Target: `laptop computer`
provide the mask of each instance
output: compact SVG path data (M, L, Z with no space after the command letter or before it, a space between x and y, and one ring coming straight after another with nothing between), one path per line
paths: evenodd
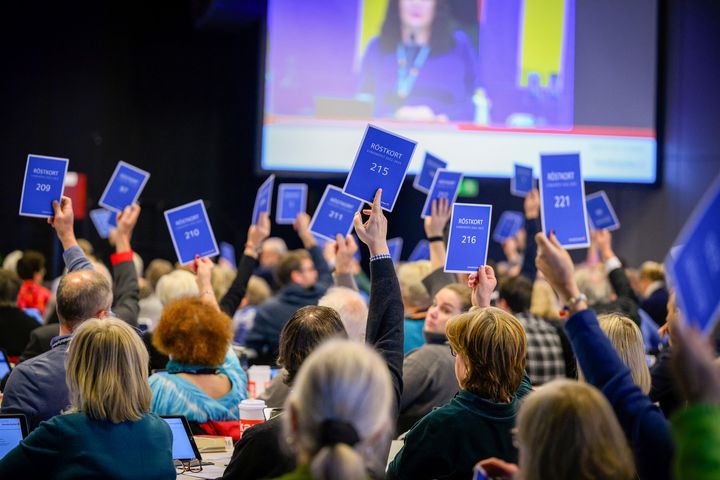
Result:
M188 462L195 460L202 461L200 453L191 432L187 419L183 416L161 416L171 429L173 437L173 443L172 450L173 460L178 460L184 462Z
M19 444L21 440L25 438L28 434L28 428L25 415L21 414L0 414L0 458L2 458L9 452Z

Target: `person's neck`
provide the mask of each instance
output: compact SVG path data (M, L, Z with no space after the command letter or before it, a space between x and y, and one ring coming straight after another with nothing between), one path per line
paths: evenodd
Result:
M428 44L431 36L431 31L429 27L418 28L402 27L401 33L402 35L402 40L404 44L419 45L424 45Z
M59 325L59 336L61 336L71 334L73 333L72 329L67 326L66 326L61 323Z

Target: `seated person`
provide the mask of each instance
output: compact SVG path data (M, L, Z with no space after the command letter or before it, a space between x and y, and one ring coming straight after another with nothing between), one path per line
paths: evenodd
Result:
M454 479L467 479L472 477L472 469L478 459L496 457L509 462L517 462L517 453L511 434L521 399L531 391L531 385L525 372L526 344L524 329L518 320L502 310L490 306L459 315L448 322L447 336L455 357L455 372L461 391L447 404L431 412L414 425L407 435L403 447L389 466L387 479L441 478Z
M117 319L90 319L77 328L68 352L66 377L71 405L70 413L56 416L43 423L0 461L0 478L54 478L58 479L91 478L135 479L139 478L174 479L176 475L172 455L172 434L167 424L154 414L149 413L151 393L147 383L147 369L148 355L139 337L132 327Z
M31 332L40 326L36 319L24 313L21 309L17 307L17 299L21 284L19 276L10 270L0 269L0 349L4 349L9 357L18 357L29 340Z
M549 383L529 395L523 402L518 415L517 441L520 461L518 466L496 459L488 459L479 463L491 478L515 478L546 480L631 480L636 478L632 454L627 441L609 403L597 389L587 384L566 380L557 380Z
M308 305L316 305L318 300L334 282L322 252L309 229L310 216L302 212L297 218L294 226L306 250L297 250L287 253L276 267L275 272L280 288L278 293L257 308L253 328L246 337L246 346L258 352L254 364L272 364L277 359L279 336L283 326L298 308Z
M425 344L409 353L405 358L403 364L403 389L401 403L399 431L404 432L420 418L435 408L447 404L458 391L459 387L454 371L455 360L451 354L445 333L447 323L450 318L465 312L471 307L471 290L465 285L456 283L444 287L436 294L430 307L427 312L423 330Z
M667 306L669 295L665 283L665 277L663 265L656 262L649 261L642 263L639 274L639 288L641 289L640 298L640 306L644 311L648 313L655 323L659 326L664 325L668 313Z
M651 385L651 380L650 373L646 358L642 334L639 327L630 319L624 316L617 314L606 314L598 316L598 321L602 330L610 340L623 362L631 371L631 375L634 382L646 396L650 391Z
M161 352L171 357L164 371L153 374L149 380L153 394L151 410L159 415L184 415L189 421L201 424L211 421L239 420L239 403L247 397L247 378L230 346L232 335L230 318L200 298L183 298L166 305L152 337L153 345Z
M523 276L518 276L502 279L499 284L497 306L514 316L522 323L525 330L527 341L527 372L533 385L540 385L557 378L576 378L576 361L569 342L562 329L530 313L533 284Z
M295 471L279 478L286 479L364 480L369 477L367 472L385 464L379 445L391 436L394 403L392 382L385 361L376 351L364 345L344 340L332 340L317 348L302 365L294 387L285 405L283 432L296 455L297 465Z
M425 343L423 333L424 321L431 303L431 298L422 282L423 278L430 274L432 269L429 260L420 260L422 261L409 262L399 265L397 269L405 311L404 332L404 355L419 347Z
M37 309L43 317L45 314L46 306L52 295L50 291L41 284L45 275L45 257L40 252L29 250L24 252L17 264L17 272L22 281L22 285L17 298L17 304L19 308Z

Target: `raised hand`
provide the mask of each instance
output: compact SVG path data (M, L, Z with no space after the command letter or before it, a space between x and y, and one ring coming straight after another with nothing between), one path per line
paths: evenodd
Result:
M54 217L48 218L48 222L55 230L57 235L65 250L73 246L77 245L73 227L74 221L74 216L71 198L62 195L60 202L54 201L52 203L54 213Z
M431 216L424 218L424 227L427 238L432 237L442 236L446 225L451 217L452 209L447 198L432 200L431 209Z
M497 280L493 268L490 266L484 265L479 267L477 272L469 275L468 280L468 285L472 290L472 305L478 307L486 307L490 306L492 293L497 285Z
M525 218L529 220L535 219L539 218L540 214L540 204L539 193L538 189L534 188L527 194L524 200L524 208Z
M247 241L246 241L244 253L254 258L257 258L263 242L269 237L271 229L271 224L268 212L262 212L259 217L257 224L250 226L248 232Z
M214 263L208 257L201 258L196 255L195 259L189 267L196 276L196 281L200 294L201 299L208 304L216 308L219 308L217 302L212 286L212 271L214 267Z
M574 271L574 266L571 258L568 252L562 247L553 233L548 237L540 231L535 237L538 248L536 260L536 266L543 274L545 278L558 294L563 302L567 303L570 298L579 298L580 292L573 277Z
M335 244L335 273L340 274L353 273L352 263L354 255L358 250L358 246L352 234L345 237L337 233Z
M137 203L126 207L117 217L117 227L110 232L114 241L117 252L123 252L131 249L130 243L134 229L137 223L141 209Z
M615 256L615 254L612 248L612 234L607 230L601 229L591 231L591 242L597 249L603 261L606 261Z
M355 230L360 240L368 246L371 256L383 254L389 254L389 249L387 245L387 220L380 206L380 201L382 193L382 189L377 189L371 209L364 209L362 214L369 215L368 219L364 224L360 212L356 212L353 221Z
M309 228L310 224L311 218L307 213L302 212L297 215L293 226L306 249L312 248L316 245L316 241Z

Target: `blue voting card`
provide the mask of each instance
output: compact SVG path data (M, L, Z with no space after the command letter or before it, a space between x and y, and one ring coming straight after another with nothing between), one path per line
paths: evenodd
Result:
M48 218L54 215L52 204L53 199L60 202L64 187L64 181L67 171L69 159L29 154L27 159L20 204L19 215L33 217Z
M504 211L501 216L493 232L493 236L492 237L495 242L502 243L509 238L514 237L523 226L525 221L524 215L520 212L514 211Z
M477 272L478 267L486 264L490 232L492 205L467 204L457 203L453 205L444 271L448 272L465 273Z
M198 200L169 210L164 212L166 221L179 262L184 265L193 261L196 255L203 257L211 257L219 254L219 250L202 200Z
M424 193L429 193L436 173L437 169L442 168L446 168L448 164L435 156L426 152L426 153L423 165L419 173L415 177L413 185L414 188Z
M553 229L560 244L567 249L585 248L589 246L590 241L586 210L584 183L581 170L579 154L557 154L555 155L541 155L540 195L541 199L541 215L543 230L547 236Z
M118 213L114 212L111 212L111 214L109 217L108 224L111 229L116 228L117 228L117 219Z
M605 229L609 231L613 231L620 228L620 223L612 206L604 190L595 193L587 195L586 202L586 207L589 219L594 229Z
M390 255L394 263L396 264L400 262L403 244L403 238L399 237L396 237L388 240L387 241Z
M427 196L422 210L421 219L431 215L432 201L439 199L445 198L449 200L451 206L455 201L463 178L463 174L459 172L454 172L443 169L437 169L430 191Z
M276 224L293 224L298 214L306 211L306 203L308 187L307 184L296 184L287 183L285 184L280 184L278 190L278 196L276 212Z
M674 244L679 246L676 250L667 256L665 263L671 286L676 291L678 304L686 323L697 326L705 335L711 334L720 318L720 220L720 176L718 176L710 188L705 194L681 232Z
M343 193L372 204L377 190L382 187L381 207L385 210L392 211L405 178L412 155L416 146L416 142L399 136L369 124L343 188Z
M236 257L235 247L231 243L225 242L220 242L220 257L228 262L231 266L236 267L237 264Z
M98 203L106 209L113 211L120 212L126 207L136 202L148 180L150 176L149 173L125 162L119 161Z
M417 244L409 256L407 261L412 262L422 260L430 260L430 248L429 241L425 239L421 239Z
M275 175L273 174L267 178L259 188L257 192L253 210L252 221L253 225L257 224L260 215L266 212L270 214L271 209L272 197L274 185Z
M533 168L532 167L516 164L514 166L514 173L511 179L511 194L515 196L524 197L534 188Z
M355 198L345 194L341 189L332 185L328 185L325 190L318 206L312 218L310 225L310 231L318 237L333 241L335 240L338 233L345 236L352 230L354 214L361 208L363 202Z
M115 226L111 226L110 223L111 217L115 218L117 213L101 208L90 210L89 215L100 237L104 239L108 238L111 229L117 226L115 221Z

